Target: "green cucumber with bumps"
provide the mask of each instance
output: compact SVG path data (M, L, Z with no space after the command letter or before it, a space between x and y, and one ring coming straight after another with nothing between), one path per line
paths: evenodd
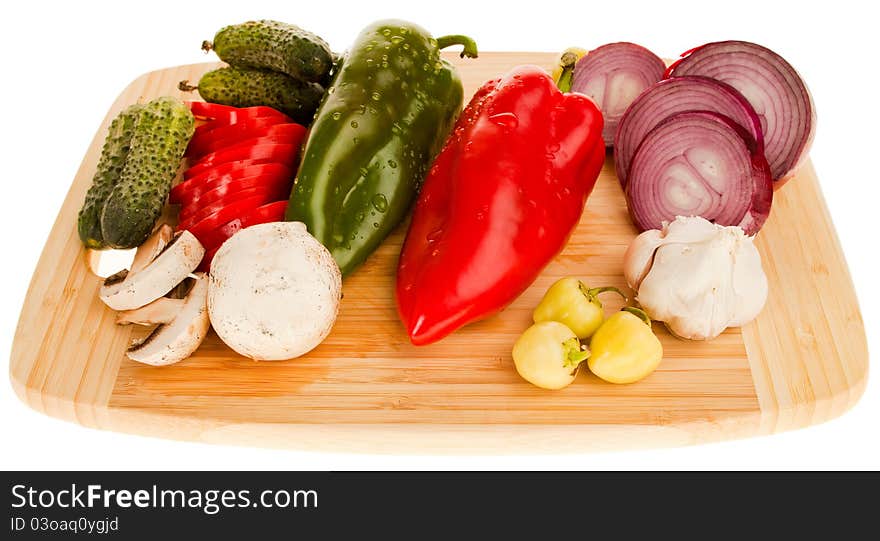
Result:
M106 137L92 182L86 194L83 205L78 215L77 227L80 238L86 247L93 249L105 248L101 227L101 215L107 198L119 180L130 150L130 144L142 105L135 104L123 110L111 123Z
M106 200L101 216L101 227L104 243L111 248L132 248L140 245L147 239L159 218L189 141L194 131L194 118L188 107L180 100L169 97L160 97L146 104L141 110L131 140L130 149L119 179Z
M258 20L224 27L217 32L213 40L203 42L202 47L206 52L212 50L225 62L236 67L267 69L286 74L301 81L327 84L333 64L333 56L328 44L318 36L294 25L270 20Z
M269 106L290 116L294 121L303 125L310 124L324 94L324 88L319 84L297 80L285 74L268 70L251 68L240 68L229 66L207 72L201 78L197 87L190 86L186 80L179 84L179 90L188 91L198 89L200 96L208 102L238 107Z

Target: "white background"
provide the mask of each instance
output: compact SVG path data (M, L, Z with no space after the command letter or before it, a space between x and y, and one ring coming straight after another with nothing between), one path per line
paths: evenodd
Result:
M2 213L7 251L0 266L2 292L0 311L0 356L7 360L21 304L43 245L78 165L109 105L130 81L148 70L207 60L198 45L223 25L256 18L273 18L297 24L324 36L335 50L344 50L363 26L377 18L398 17L418 22L436 35L462 33L476 38L482 50L558 51L573 44L591 48L610 41L633 40L668 58L703 42L739 38L764 44L786 57L801 73L812 90L820 118L812 156L858 292L871 352L880 351L877 218L880 213L878 78L877 16L868 13L870 2L671 1L489 2L484 0L431 2L366 0L350 4L338 1L305 1L165 2L142 0L138 2L3 2L0 11L0 70ZM18 401L7 382L0 383L0 467L15 469L145 468L150 469L546 469L682 469L845 468L876 469L880 463L880 378L873 377L862 400L845 416L820 426L768 437L678 449L567 456L461 457L355 455L277 451L175 442L91 430L36 414Z

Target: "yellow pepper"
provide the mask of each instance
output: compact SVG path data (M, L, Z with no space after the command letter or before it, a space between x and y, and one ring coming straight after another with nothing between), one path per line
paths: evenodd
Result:
M650 375L660 363L663 355L662 345L651 329L650 319L641 309L626 307L607 319L594 334L590 343L591 355L588 361L589 368L595 375L608 382L622 384L636 382Z
M561 91L568 92L571 90L571 84L574 67L577 61L589 52L585 49L577 47L570 47L561 54L552 72L551 77Z
M554 283L547 291L533 313L533 322L538 323L544 321L557 321L566 325L581 339L587 339L599 328L604 319L604 312L602 303L598 300L597 295L610 291L616 292L625 299L625 295L615 287L589 288L581 281L574 278L563 278Z
M579 366L591 353L582 345L573 331L560 322L546 321L531 326L520 336L514 346L512 354L517 371L525 379L536 386L547 389L561 389L574 381Z

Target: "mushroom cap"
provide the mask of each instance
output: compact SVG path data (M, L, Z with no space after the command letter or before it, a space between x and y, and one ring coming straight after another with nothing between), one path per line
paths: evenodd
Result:
M237 353L258 360L283 360L298 357L313 349L329 334L337 316L341 297L341 274L329 251L307 232L305 225L299 222L274 222L247 227L225 241L213 259L209 279L208 308L212 324L219 337Z

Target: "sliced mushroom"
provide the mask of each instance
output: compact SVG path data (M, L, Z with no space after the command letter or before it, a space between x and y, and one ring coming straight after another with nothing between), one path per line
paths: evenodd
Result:
M139 325L164 324L171 323L180 311L185 303L185 299L161 297L160 298L140 308L118 312L117 314L116 323L120 325L134 324Z
M159 319L166 319L170 314L162 312L173 306L179 307L169 322L162 322L145 339L134 344L127 350L127 356L132 360L155 366L162 366L176 363L190 356L200 345L207 333L210 325L207 307L208 282L205 273L196 273L193 278L194 284L184 299L164 299L171 302L160 302L163 305ZM141 315L129 314L130 318L152 323L147 316L148 309L156 302L144 307Z
M163 296L188 276L199 264L205 251L199 241L188 231L178 232L157 252L156 247L162 244L161 236L167 233L161 227L145 244L144 250L139 249L131 270L121 272L107 278L100 290L100 299L113 310L130 310L142 307ZM146 259L150 259L144 266L140 267ZM148 254L155 254L151 260Z
M142 245L137 248L135 255L130 266L130 272L135 273L141 270L158 257L164 250L171 241L174 235L173 228L167 224L162 224Z

